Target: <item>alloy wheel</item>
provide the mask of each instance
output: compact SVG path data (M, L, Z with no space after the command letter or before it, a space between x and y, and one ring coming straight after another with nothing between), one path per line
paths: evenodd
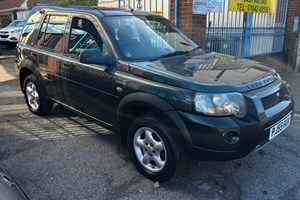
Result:
M26 94L27 100L29 105L33 111L37 111L40 105L40 100L39 95L37 89L37 88L32 82L28 82L26 86Z
M167 158L166 148L161 138L155 131L150 128L146 127L143 127L139 129L135 132L133 144L135 153L141 165L148 170L152 172L158 172L162 170L166 164Z

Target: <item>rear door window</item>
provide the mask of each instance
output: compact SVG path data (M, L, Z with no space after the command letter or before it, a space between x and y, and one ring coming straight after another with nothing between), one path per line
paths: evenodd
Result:
M68 17L66 16L57 16L53 15L51 16L49 15L45 17L45 18L41 28L39 34L38 33L37 45L42 48L46 48L57 52L61 52L62 51L64 34L67 24Z

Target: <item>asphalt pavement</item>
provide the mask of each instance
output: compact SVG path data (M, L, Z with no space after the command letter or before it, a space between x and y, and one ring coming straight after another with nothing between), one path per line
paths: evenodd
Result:
M263 199L276 199L293 200L300 199L300 123L300 97L298 88L300 84L299 74L292 72L281 73L283 77L290 83L296 100L296 114L289 128L258 152L254 152L242 159L232 161L218 162L189 161L184 174L168 182L156 184L142 176L135 168L130 159L126 148L121 146L119 136L57 105L49 116L41 117L33 115L26 107L23 95L20 91L18 80L13 66L14 56L13 50L7 49L0 58L0 165L11 174L31 200L67 200L86 199L90 200L107 199L220 199L240 199L244 200Z

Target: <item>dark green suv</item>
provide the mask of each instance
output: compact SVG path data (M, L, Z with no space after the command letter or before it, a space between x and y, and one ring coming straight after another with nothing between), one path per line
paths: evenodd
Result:
M18 58L16 64L19 74L20 84L30 111L38 115L44 115L50 112L54 102L60 104L121 135L122 143L127 146L132 160L139 171L148 178L160 181L168 180L182 167L183 159L187 154L195 158L205 160L224 160L240 158L261 147L286 129L290 123L294 108L294 103L289 87L274 70L264 66L260 63L249 60L236 58L212 52L208 53L200 49L193 41L174 25L163 17L140 11L91 8L64 8L51 6L34 8L23 30L17 49Z

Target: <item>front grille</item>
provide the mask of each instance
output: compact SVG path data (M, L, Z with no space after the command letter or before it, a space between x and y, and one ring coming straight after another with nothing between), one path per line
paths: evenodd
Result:
M0 31L0 34L8 34L10 32L4 31Z
M0 35L0 38L8 38L9 35Z
M266 110L276 105L283 100L284 96L284 90L281 88L280 90L268 96L261 98L262 103L265 110Z

